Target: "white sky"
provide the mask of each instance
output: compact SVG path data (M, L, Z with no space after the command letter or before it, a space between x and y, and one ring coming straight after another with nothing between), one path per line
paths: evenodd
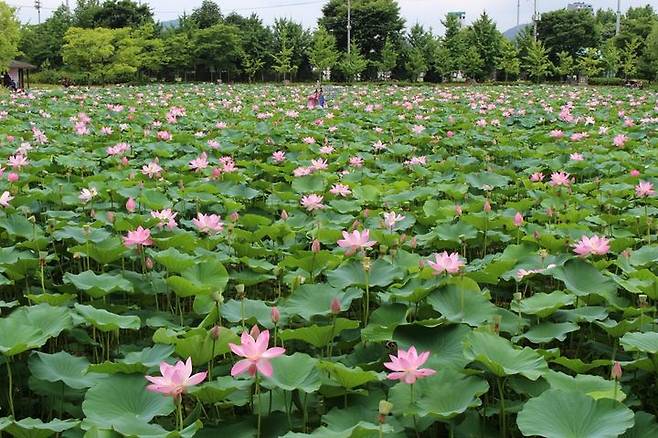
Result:
M466 11L468 23L474 19L484 10L497 22L499 30L504 31L516 24L517 0L398 0L402 15L409 26L417 22L427 27L432 27L437 32L443 31L440 21L448 11ZM256 11L266 24L270 24L278 17L289 17L301 22L307 27L313 27L321 13L321 8L328 0L216 0L225 15L234 10L244 16ZM164 21L177 18L183 11L190 12L194 8L201 4L202 0L142 0L142 3L148 3L154 12L156 20ZM3 0L9 4L19 8L19 17L24 22L37 23L37 15L33 0ZM573 0L537 0L539 13L564 7ZM44 21L57 6L65 2L65 0L41 0L41 17ZM533 0L520 0L521 22L529 22L532 14ZM658 10L658 0L622 0L622 9L632 6L641 6L650 4ZM596 8L616 8L617 0L588 0ZM69 0L72 8L77 0Z

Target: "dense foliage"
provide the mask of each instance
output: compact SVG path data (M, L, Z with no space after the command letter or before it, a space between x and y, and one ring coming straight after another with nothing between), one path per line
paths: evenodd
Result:
M574 75L655 79L658 69L658 16L651 6L628 9L622 18L620 35L615 35L615 14L609 10L590 11L561 9L543 14L538 27L538 35L545 53L538 59L536 50L527 56L534 40L530 27L521 31L512 42L506 39L486 12L465 27L454 14L443 19L444 35L438 35L418 24L406 27L395 0L353 0L352 5L352 42L358 46L358 53L347 54L347 9L345 0L332 0L324 6L316 29L311 30L290 19L280 19L268 27L255 15L244 17L234 13L224 16L216 2L205 0L200 7L172 22L155 24L151 10L130 0L83 0L71 11L61 5L44 24L23 26L19 46L23 57L41 68L39 80L54 82L65 77L79 83L136 82L157 79L163 80L244 81L284 79L311 80L324 76L335 81L398 79L406 81L489 80L545 79L564 80ZM71 59L82 57L102 59L95 71ZM105 46L92 44L89 53L81 53L90 38L106 42ZM107 49L122 56L104 56Z
M658 335L655 330L658 264L655 185L657 175L656 94L620 89L516 86L453 88L363 86L326 88L327 110L306 110L302 87L200 85L74 88L0 97L0 142L6 162L0 187L0 431L15 437L177 437L260 436L376 437L433 436L656 437Z

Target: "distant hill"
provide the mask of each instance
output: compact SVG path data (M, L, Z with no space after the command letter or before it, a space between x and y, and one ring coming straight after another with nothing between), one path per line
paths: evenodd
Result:
M505 31L503 34L506 38L510 40L514 40L519 33L526 27L532 25L528 23L529 24L521 24Z
M179 19L171 19L173 20L162 21L161 24L164 29L171 28L175 28L179 27Z

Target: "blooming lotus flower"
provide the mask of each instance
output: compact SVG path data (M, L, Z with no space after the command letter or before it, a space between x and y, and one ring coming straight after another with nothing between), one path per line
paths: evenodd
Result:
M19 169L26 166L30 163L26 156L21 154L20 154L9 156L8 163L12 168L21 170Z
M320 154L326 155L330 154L334 151L334 147L333 147L329 145L323 145L319 150Z
M90 201L98 194L96 189L92 187L93 188L86 188L82 189L80 193L79 198L83 203L86 203Z
M223 223L221 220L221 216L215 214L207 215L200 213L198 213L196 218L192 219L193 224L195 225L200 232L206 233L210 235L213 235L223 230Z
M157 134L157 139L163 141L168 141L172 139L172 134L167 131L159 131Z
M231 374L233 377L247 372L250 376L254 376L258 372L267 377L271 377L273 372L270 359L283 355L286 349L280 347L268 348L270 335L268 330L258 333L257 327L252 328L252 335L245 330L241 333L241 345L229 343L229 347L234 354L246 358L237 362L231 369Z
M430 260L427 262L434 272L432 273L435 275L440 275L444 273L454 274L459 272L461 268L465 265L464 261L460 258L459 254L455 252L449 254L445 251L439 254L435 254L434 261Z
M349 162L350 166L360 168L358 167L362 167L364 162L363 158L358 156L354 156L349 159Z
M161 377L144 376L151 384L146 387L148 391L160 393L169 396L177 398L187 391L189 387L196 385L204 381L208 372L203 372L192 375L192 367L191 358L188 358L186 362L179 361L174 365L170 365L165 362L160 362L160 367Z
M544 174L540 172L535 172L530 176L530 180L534 182L539 182L543 181L544 177Z
M624 147L625 143L629 140L627 136L623 134L619 134L614 137L613 142L615 146L620 148Z
M570 176L568 173L562 172L554 172L551 176L551 180L550 184L553 186L569 186L571 183Z
M638 185L635 186L635 190L636 196L641 197L650 197L655 195L655 191L652 183L650 182L644 181L640 181Z
M315 144L316 142L316 140L312 137L306 137L302 139L305 144Z
M420 134L426 129L424 126L420 125L415 125L412 127L412 131L416 134Z
M152 178L156 177L160 177L161 173L163 170L161 166L159 165L157 161L153 161L148 164L149 165L144 165L142 168L142 173L152 179Z
M140 226L134 231L129 231L127 236L123 237L124 246L128 247L137 246L149 246L153 244L151 238L151 234L149 229L145 229Z
M8 191L4 191L0 197L0 205L3 207L7 207L9 206L9 202L14 198Z
M579 255L585 257L591 255L604 255L608 253L610 249L609 240L604 237L600 237L595 235L590 238L586 236L582 236L581 240L574 245L574 252Z
M272 156L273 160L278 163L285 161L286 157L285 156L285 152L283 151L277 151L272 154Z
M326 160L324 159L314 159L316 160L311 160L311 165L310 167L314 170L323 170L328 168L328 164Z
M195 171L198 172L208 167L209 164L208 159L206 152L202 152L198 157L190 161L189 164L190 168Z
M358 251L367 249L375 245L378 242L369 240L369 230L367 229L361 232L355 230L351 233L344 231L342 232L343 238L337 241L338 246L346 249L345 255L350 256Z
M399 215L397 213L393 212L386 212L383 214L384 218L384 223L386 227L392 230L396 223L401 221L405 219L405 216Z
M14 172L10 172L7 176L8 181L14 183L12 182L17 182L19 179L20 178L18 173Z
M133 213L136 209L136 205L137 207L135 200L131 197L130 196L128 200L126 203L126 208L128 212Z
M333 187L329 190L331 194L338 195L344 197L351 195L351 191L347 185L341 184L340 183L332 186Z
M553 138L560 138L564 137L564 132L560 130L552 130L549 134L550 137Z
M170 230L176 227L177 223L175 219L178 214L170 209L165 209L160 211L151 211L151 216L159 220L160 221L158 225L159 228L162 228L166 226Z
M584 156L582 154L575 152L577 153L574 153L570 154L570 159L573 161L582 161L584 160Z
M427 368L418 368L426 362L429 357L430 352L422 352L419 356L416 350L412 345L407 351L399 348L397 356L389 355L391 362L384 363L384 366L393 372L389 373L387 378L391 380L399 380L407 384L414 384L417 379L434 375L437 371Z
M632 169L630 172L630 175L633 177L637 177L641 175L640 171L636 169Z
M310 211L318 210L322 209L326 207L322 202L324 197L316 194L311 194L309 195L303 196L300 202L303 207Z

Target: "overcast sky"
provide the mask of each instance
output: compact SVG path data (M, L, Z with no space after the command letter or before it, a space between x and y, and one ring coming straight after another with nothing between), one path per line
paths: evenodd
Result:
M485 10L497 22L499 30L503 31L516 25L517 7L517 0L398 0L402 14L408 25L419 23L432 28L437 32L443 31L440 21L448 11L466 11L468 23ZM308 27L313 27L321 13L321 8L328 0L216 0L224 14L234 11L246 16L255 11L268 25L278 17L289 17L301 22ZM202 0L142 0L142 3L148 3L154 12L156 20L164 21L177 18L184 11L190 12L194 8L201 4ZM33 0L4 0L9 4L19 8L19 17L23 22L37 23L37 16ZM537 0L539 13L564 7L572 0ZM41 0L42 7L41 14L42 20L46 19L58 5L62 4L66 0ZM533 0L520 0L521 22L529 22L532 12ZM622 0L622 8L650 4L658 10L658 0ZM595 9L602 8L616 8L617 0L589 0ZM69 0L72 8L77 0Z

